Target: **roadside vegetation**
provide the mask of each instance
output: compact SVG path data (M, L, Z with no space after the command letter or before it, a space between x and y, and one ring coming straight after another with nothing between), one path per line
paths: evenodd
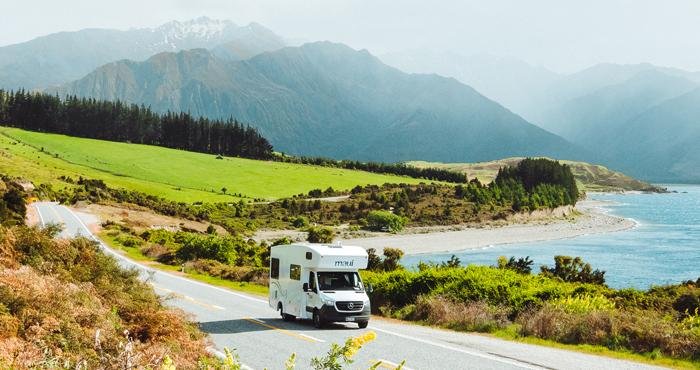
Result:
M148 284L140 279L135 271L121 269L114 259L102 253L98 245L86 239L60 240L53 239L60 229L54 226L38 229L24 226L25 210L24 201L30 195L0 181L0 209L8 211L0 213L0 320L0 368L22 369L27 368L97 368L112 369L135 368L156 368L171 361L184 368L219 366L221 361L208 355L206 337L182 312L164 308L162 301ZM18 192L20 197L6 196Z
M697 365L700 361L700 279L676 285L653 287L648 290L625 289L615 290L604 285L604 272L596 270L579 258L556 256L554 266L542 266L538 275L531 273L531 261L527 258L500 258L496 266L464 266L455 258L441 265L420 265L417 271L403 269L396 261L397 255L390 252L385 258L376 257L372 269L363 274L364 281L373 285L374 289L371 298L376 313L384 316L439 326L456 330L492 333L508 333L510 338L538 338L565 344L584 344L604 347L610 350L642 354L651 359L663 357L688 361Z

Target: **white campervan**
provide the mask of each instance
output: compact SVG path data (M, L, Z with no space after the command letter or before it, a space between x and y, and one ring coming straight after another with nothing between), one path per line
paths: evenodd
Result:
M290 321L296 318L313 319L314 325L319 328L328 322L356 322L361 329L367 327L370 317L370 304L368 295L357 270L367 268L368 254L362 247L321 244L296 244L275 246L271 248L270 263L269 306L278 310L284 320Z

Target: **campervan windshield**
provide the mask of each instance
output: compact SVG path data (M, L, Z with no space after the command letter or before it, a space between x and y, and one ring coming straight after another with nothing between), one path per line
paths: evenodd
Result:
M317 272L319 287L321 291L332 291L339 290L337 291L346 290L363 291L364 289L362 282L357 272Z

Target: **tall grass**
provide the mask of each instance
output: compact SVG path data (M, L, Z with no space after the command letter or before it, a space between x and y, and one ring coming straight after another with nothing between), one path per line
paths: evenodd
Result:
M107 369L157 367L168 357L182 368L196 368L201 360L208 359L205 337L180 311L166 309L150 286L138 279L137 272L121 269L112 258L103 254L96 245L85 239L54 241L52 231L22 227L0 228L0 334L0 368L103 368Z

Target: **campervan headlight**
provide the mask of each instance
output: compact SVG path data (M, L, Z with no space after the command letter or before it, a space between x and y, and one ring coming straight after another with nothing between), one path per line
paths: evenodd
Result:
M321 300L324 305L334 305L335 302L334 299L327 297L321 297Z

